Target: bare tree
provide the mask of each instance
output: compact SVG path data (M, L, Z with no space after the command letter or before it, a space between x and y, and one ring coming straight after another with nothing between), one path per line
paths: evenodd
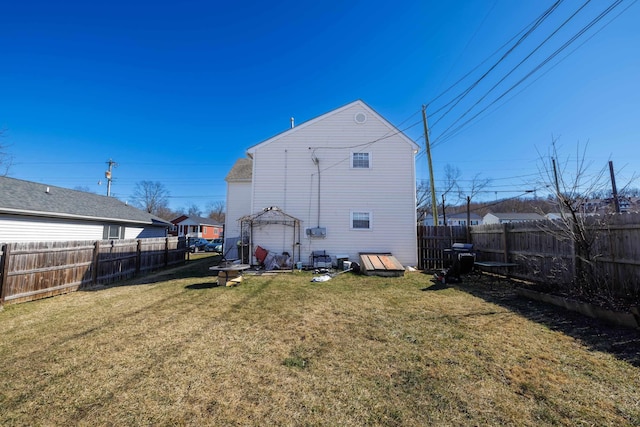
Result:
M423 224L427 214L432 212L431 205L430 188L430 184L428 180L423 180L418 182L416 186L416 198L417 220L417 224Z
M180 216L181 214L176 212L172 210L166 206L162 206L157 209L155 215L165 220L170 221Z
M0 144L0 176L6 176L9 172L10 166L11 168L13 161L13 156L9 153L7 145L3 144ZM0 137L4 137L4 130L0 130Z
M208 217L220 223L225 223L225 218L226 212L225 203L221 201L217 201L207 205L206 209L209 213L208 212Z
M137 183L136 182L133 194L131 198L132 203L142 209L149 213L156 215L164 208L168 207L169 192L162 183L150 181L141 181Z
M442 209L443 215L446 215L447 208L453 205L458 205L464 201L468 203L479 193L490 184L491 180L487 178L481 178L479 174L475 175L468 186L462 186L462 173L459 168L449 164L444 166L444 176L442 188L440 193L442 201ZM429 181L423 181L417 185L417 201L418 223L422 222L428 213L432 212L431 206L430 189Z
M459 182L461 175L460 169L449 164L446 164L444 170L444 180L443 191L441 192L443 220L445 226L446 224L446 217L447 207L453 204L457 204L459 202L460 190ZM452 200L449 196L453 194L455 198Z
M601 192L607 187L607 166L593 173L591 164L586 162L587 143L581 151L578 143L576 155L573 160L568 157L560 159L556 140L553 139L549 154L545 156L540 155L540 161L539 170L543 185L551 191L556 201L560 218L552 224L541 225L545 231L552 234L558 239L573 242L575 258L574 265L576 290L585 293L591 293L597 290L598 280L594 273L594 264L598 256L593 250L597 234L595 230L606 224L607 216L598 217L585 215L584 207L589 195Z
M202 211L199 206L194 203L192 204L186 208L187 215L190 216L194 216L201 217L202 215Z

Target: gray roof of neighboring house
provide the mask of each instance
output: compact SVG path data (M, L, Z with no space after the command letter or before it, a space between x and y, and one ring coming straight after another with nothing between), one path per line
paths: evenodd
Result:
M452 219L465 219L466 221L467 215L466 211L461 213L447 214L447 218ZM480 220L483 217L478 214L473 212L471 212L469 216L472 219ZM441 214L440 217L442 216Z
M196 223L203 225L221 226L223 225L219 222L211 218L207 218L198 216L195 216L185 215L183 220L176 223L177 224L185 221L186 220L190 220Z
M226 176L225 180L229 182L236 181L234 182L243 181L251 181L252 177L252 160L248 158L241 158L236 161L230 172Z
M540 220L545 218L542 215L535 213L490 213L501 220Z
M5 177L0 177L0 214L5 214L74 219L127 223L143 224L155 226L170 226L169 222L127 204L115 198L28 181Z

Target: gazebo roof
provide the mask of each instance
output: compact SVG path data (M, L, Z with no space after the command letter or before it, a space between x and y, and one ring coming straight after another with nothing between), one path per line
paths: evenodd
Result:
M273 206L265 208L261 211L256 213L244 216L239 219L240 222L256 224L274 224L293 225L298 224L300 220L284 212L278 207Z

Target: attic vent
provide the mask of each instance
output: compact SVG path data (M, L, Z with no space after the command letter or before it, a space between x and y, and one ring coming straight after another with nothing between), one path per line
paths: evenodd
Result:
M367 115L363 112L359 112L355 114L354 119L356 123L361 124L365 123L367 119Z

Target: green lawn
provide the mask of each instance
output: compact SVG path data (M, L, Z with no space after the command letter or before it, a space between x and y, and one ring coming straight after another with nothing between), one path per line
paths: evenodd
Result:
M207 268L212 259L193 257L188 266L136 282L6 307L0 312L0 425L316 425L339 426L383 425L414 426L441 425L584 425L613 426L640 425L640 365L629 353L615 351L619 337L609 335L613 330L590 320L582 326L579 320L535 303L516 299L502 283L467 283L462 288L429 289L429 276L416 272L397 279L342 274L324 283L311 283L312 274L299 272L247 277L239 287L217 287ZM639 333L626 330L623 338L633 344Z

